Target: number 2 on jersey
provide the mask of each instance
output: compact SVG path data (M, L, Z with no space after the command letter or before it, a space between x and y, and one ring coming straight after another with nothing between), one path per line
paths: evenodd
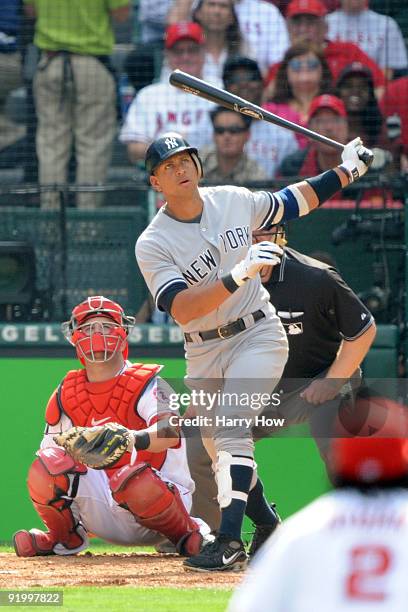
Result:
M379 545L366 545L352 548L349 555L350 571L347 576L345 585L347 597L351 599L363 601L382 601L386 599L387 593L385 592L383 582L377 579L385 578L391 567L392 561L392 553L390 549L385 546Z

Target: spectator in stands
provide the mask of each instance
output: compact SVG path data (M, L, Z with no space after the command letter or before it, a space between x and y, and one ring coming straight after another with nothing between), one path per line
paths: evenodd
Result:
M341 0L341 9L327 15L328 33L330 40L350 41L355 43L385 71L387 77L391 79L395 71L406 71L408 67L408 60L406 47L399 26L393 18L368 9L368 0Z
M269 178L274 178L279 165L286 156L297 150L298 146L294 133L278 126L260 121L255 120L251 126L250 138L246 146L246 152L249 157L257 161L264 170ZM262 100L263 86L262 76L257 62L249 58L236 56L238 57L228 59L225 65L223 75L224 88L246 99L255 104L260 105Z
M379 143L383 120L375 95L372 75L369 69L360 63L356 62L346 67L342 72L339 77L336 84L338 97L342 99L346 108L348 119L348 138L353 139L359 136L363 139L364 143L371 148Z
M267 179L266 173L254 160L249 158L243 150L250 137L251 118L247 116L222 107L217 107L210 114L214 132L214 146L204 149L200 153L204 170L204 178L209 181L223 184L227 183L233 184Z
M202 27L204 35L205 59L203 70L203 79L211 83L220 84L224 64L228 56L233 56L239 54L243 55L249 52L248 45L244 42L235 11L233 0L196 0L192 6L191 17L187 17ZM169 65L165 61L160 76L161 81L167 80L170 72Z
M138 34L138 42L142 44L154 45L154 46L163 47L165 31L168 13L172 6L174 0L138 0L137 12Z
M25 0L28 15L36 18L35 44L42 50L34 81L34 92L38 118L37 139L37 152L39 160L39 176L41 184L65 183L73 142L76 155L76 183L81 184L104 183L111 156L111 149L116 127L116 89L108 58L113 48L114 38L110 18L124 22L129 16L129 0L74 0L62 2L51 0ZM101 196L91 193L78 194L77 203L80 208L92 208L101 203ZM55 193L43 193L42 198L42 207L53 208L58 207L59 196Z
M8 117L6 115L5 105L9 94L21 85L22 80L21 75L21 57L18 47L18 42L17 38L20 26L20 0L7 0L2 3L0 14L0 72L1 76L0 83L0 151L12 145L24 135L25 130L24 126L17 124Z
M264 74L271 64L281 60L289 44L288 34L285 21L280 12L274 5L262 0L234 0L235 8L241 31L251 53L256 59L261 70ZM194 9L194 0L174 0L173 6L169 13L169 23L189 19Z
M343 101L336 96L325 94L314 99L311 105L308 123L309 128L321 134L342 143L350 141L347 110ZM292 177L296 176L309 177L330 169L334 165L340 163L341 153L332 147L320 142L312 141L308 147L286 158L282 163L279 173L282 176ZM366 188L360 195L373 204L383 205L385 200L391 198L391 193L381 188ZM382 149L374 148L374 161L369 173L382 170L389 164L389 153ZM342 200L341 194L337 194L333 200Z
M192 146L200 148L211 143L212 139L212 129L209 114L211 103L199 97L190 95L172 86L167 81L152 84L142 89L134 99L130 107L120 134L120 141L127 144L129 159L134 163L144 158L145 152L151 142L161 133L168 131L176 131L182 134ZM166 31L166 57L170 70L178 68L194 76L201 78L205 58L203 30L199 24L190 22L182 22L168 27Z
M356 61L360 62L369 68L372 72L375 86L378 92L385 84L384 74L376 63L356 45L351 42L332 41L327 38L327 25L325 19L327 10L324 4L319 0L292 0L287 8L286 17L290 40L292 45L302 42L308 42L316 44L323 52L335 81L345 66ZM270 66L266 79L268 83L275 79L279 64ZM267 92L269 98L273 86Z
M142 304L135 316L135 324L151 323L157 325L175 324L172 318L167 312L163 312L159 310L156 306L153 298L149 292L147 297Z
M383 97L380 102L380 108L384 118L385 128L385 136L388 146L393 153L396 167L405 173L408 173L408 77L403 77L388 84Z
M325 94L315 98L312 103L310 109L308 123L309 128L323 135L343 143L349 140L346 108L342 100L332 95ZM301 176L306 177L313 176L329 169L341 161L341 153L332 147L321 142L313 141L308 147L289 156L283 161L279 173L283 176Z
M311 102L316 96L332 91L332 78L329 68L322 52L310 43L300 43L288 49L282 62L279 67L276 78L274 95L270 103L265 103L265 108L277 114L282 117L303 125L307 124ZM300 146L306 146L307 141L305 137L297 136Z
M228 56L239 55L246 55L250 54L244 43L243 38L235 11L233 0L198 0L193 8L193 12L192 16L193 20L201 25L203 29L205 37L206 57L203 72L205 79L211 81L215 78L221 79L224 64Z

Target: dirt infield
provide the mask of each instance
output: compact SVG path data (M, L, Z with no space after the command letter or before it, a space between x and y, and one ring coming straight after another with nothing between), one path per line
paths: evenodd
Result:
M152 586L187 588L232 588L242 580L243 574L230 572L213 574L188 572L183 569L181 558L175 555L153 553L97 554L87 552L76 556L63 557L59 556L28 558L20 558L11 553L0 553L0 588L9 589L16 588L70 586L106 586L121 585L145 587Z

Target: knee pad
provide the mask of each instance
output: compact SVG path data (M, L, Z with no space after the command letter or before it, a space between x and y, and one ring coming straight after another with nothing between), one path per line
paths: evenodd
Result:
M87 467L77 463L60 448L48 448L37 452L37 457L30 468L27 482L29 491L34 507L48 529L48 533L35 529L28 531L24 530L17 532L14 536L14 544L17 555L25 557L31 556L57 554L72 554L84 549L87 545L87 539L85 529L74 516L70 507L77 491L80 475L87 473Z
M233 499L240 499L246 502L247 500L247 494L233 490L233 486L231 474L231 466L236 465L246 466L252 468L255 473L256 467L256 463L251 457L234 456L230 453L225 451L218 451L217 456L217 461L215 465L215 477L218 488L218 492L217 499L221 509L228 507ZM254 476L253 474L251 485L253 481Z
M175 544L179 553L189 555L198 553L201 547L202 540L198 524L191 518L182 501L177 487L170 483L164 482L148 463L140 462L133 465L127 465L118 470L110 480L110 485L114 499L119 505L132 513L139 524L162 534Z
M35 502L41 504L57 504L61 499L61 495L68 495L74 498L77 491L80 475L87 473L87 467L76 462L61 448L47 448L37 452L37 458L32 464L29 470L27 482L31 499Z

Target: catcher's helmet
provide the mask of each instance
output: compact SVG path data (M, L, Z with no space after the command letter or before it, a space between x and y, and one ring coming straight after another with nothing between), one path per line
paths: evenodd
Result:
M71 319L62 324L62 331L67 340L76 348L78 358L84 365L84 360L95 362L104 362L110 360L117 351L121 351L126 360L128 353L128 344L127 339L129 332L135 321L133 317L127 316L119 304L103 296L91 296L73 308ZM99 325L94 323L87 325L88 318L103 317L112 320L112 324ZM95 353L103 353L103 358L96 358Z
M193 160L196 165L199 177L203 177L203 170L201 161L198 155L198 151L195 147L191 147L187 141L178 133L174 132L168 132L156 139L149 147L146 152L145 159L145 166L149 176L153 174L155 169L164 161L172 156L181 152L186 151L190 154Z

